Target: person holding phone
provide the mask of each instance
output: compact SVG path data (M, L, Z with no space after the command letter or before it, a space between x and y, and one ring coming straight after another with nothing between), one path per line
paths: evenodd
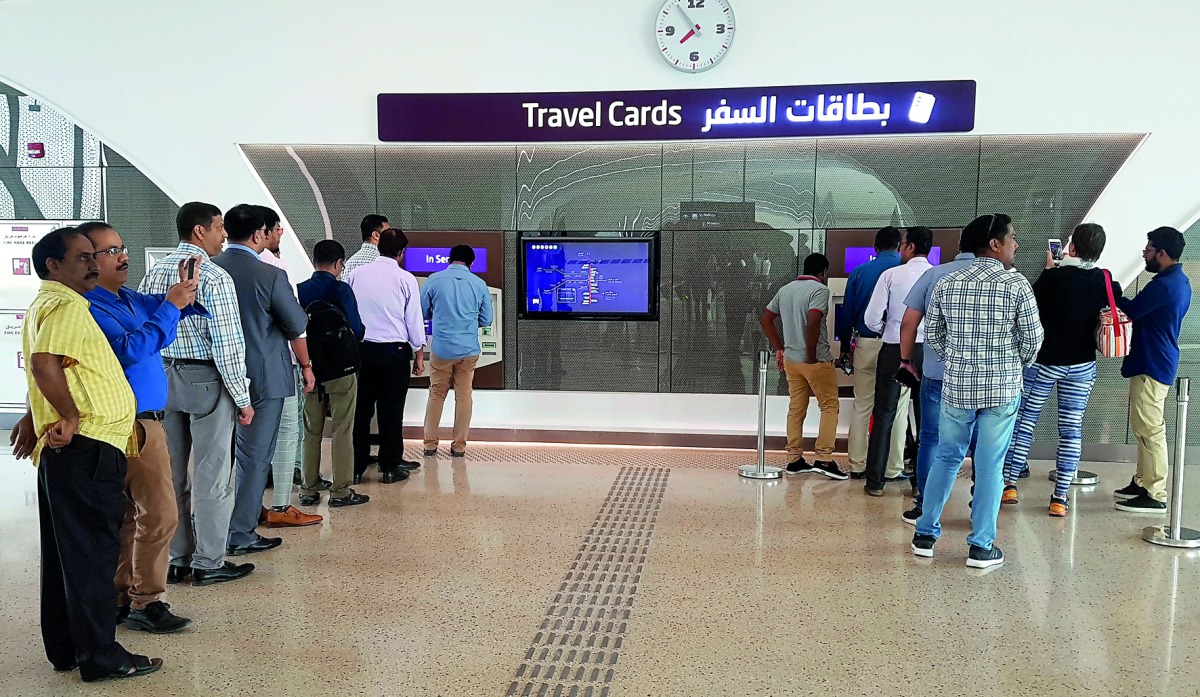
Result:
M1047 251L1045 269L1033 286L1045 338L1035 363L1024 371L1022 399L1011 443L1005 460L1002 504L1018 504L1018 480L1027 463L1036 424L1051 393L1057 388L1059 441L1056 459L1055 487L1049 503L1049 516L1065 518L1069 509L1068 493L1078 468L1082 449L1082 422L1096 378L1096 328L1101 311L1108 306L1108 284L1115 298L1122 297L1121 288L1108 273L1095 266L1106 244L1106 233L1099 224L1085 223L1076 227L1070 239L1069 256L1056 258L1053 246Z
M233 443L235 423L249 425L254 419L246 370L246 344L236 290L229 274L210 260L221 252L226 236L223 218L218 207L197 201L183 204L176 216L179 247L148 270L138 290L146 294L166 293L178 280L180 263L185 264L189 278L197 281L197 300L211 316L191 316L180 320L176 341L162 351L168 378L168 398L163 421L172 468L179 520L170 549L169 584L191 580L197 587L241 579L253 572L254 564L235 564L225 560L227 537L234 504Z

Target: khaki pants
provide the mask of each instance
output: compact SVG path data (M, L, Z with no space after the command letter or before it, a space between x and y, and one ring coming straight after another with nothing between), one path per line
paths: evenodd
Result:
M451 448L452 452L460 453L465 451L472 414L472 391L473 377L479 357L478 355L452 360L442 359L431 353L431 372L429 393L424 428L424 449L429 450L436 450L439 443L439 427L446 397L452 384L455 392L455 413Z
M820 425L815 447L816 460L831 461L834 451L839 410L837 379L832 362L819 362L813 365L785 360L784 365L789 387L790 401L787 422L788 452L794 459L803 455L803 425L808 409L810 396L816 397L821 414Z
M302 451L303 492L309 494L317 493L320 471L322 442L327 409L333 421L332 444L332 487L330 491L330 498L343 498L349 495L354 473L353 433L356 415L358 392L358 374L352 374L320 385L304 397L304 433Z
M1166 480L1168 469L1168 456L1164 410L1164 404L1169 392L1169 386L1158 382L1143 374L1130 379L1130 419L1132 431L1137 441L1138 455L1135 482L1146 489L1152 498L1158 501L1167 501Z
M882 338L860 338L857 341L853 359L854 375L854 398L848 437L848 450L850 469L854 472L865 472L869 446L870 422L874 407L878 357L883 345ZM894 421L885 477L892 478L903 472L903 458L911 394L907 387L902 387ZM892 376L883 376L888 380Z
M130 604L134 610L143 610L149 604L162 599L166 593L169 547L178 525L178 513L165 432L161 422L149 420L136 421L139 444L139 457L129 457L125 484L126 492L126 513L120 536L121 550L115 578L115 584L119 605Z

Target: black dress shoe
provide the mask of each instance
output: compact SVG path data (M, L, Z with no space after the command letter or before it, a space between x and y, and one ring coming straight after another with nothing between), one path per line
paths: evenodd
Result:
M401 460L400 467L401 469L405 469L409 471L413 471L422 468L422 463L415 461Z
M64 665L52 665L53 669L57 672L65 673L73 671L78 668L78 663L73 661L69 663Z
M314 506L319 504L321 496L320 493L313 493L311 494L301 494L299 497L299 503L303 506Z
M122 605L118 607L117 624L120 625L123 623L130 614L131 610L131 605Z
M329 503L330 507L341 507L352 506L366 503L370 501L370 496L359 494L352 489L346 497L340 498L330 498Z
M160 658L150 658L140 655L131 655L127 663L119 668L110 672L94 672L90 669L86 671L81 670L81 679L85 682L94 682L103 680L129 678L136 677L153 673L162 668L164 661Z
M163 634L179 632L191 626L192 620L174 615L170 610L170 606L166 603L161 601L151 602L144 610L132 610L124 621L124 626L130 629L145 631L155 634Z
M316 491L327 491L331 489L333 485L332 481L328 480L319 477L316 486L314 487Z
M227 548L227 556L238 556L266 551L280 546L283 542L282 538L270 538L258 535L255 541L246 546L230 547Z
M236 564L227 561L220 567L216 569L194 569L192 575L193 579L192 586L204 586L241 579L253 572L256 567L252 564Z
M386 484L394 483L398 481L404 481L410 478L409 471L403 468L395 468L397 469L384 471L381 477L381 483Z
M169 584L176 584L188 581L192 576L193 570L187 566L172 565L169 565L167 580Z
M303 486L303 476L300 468L295 466L293 476L293 485L298 486Z
M356 485L361 485L363 481L363 473L355 473L353 476L353 483Z

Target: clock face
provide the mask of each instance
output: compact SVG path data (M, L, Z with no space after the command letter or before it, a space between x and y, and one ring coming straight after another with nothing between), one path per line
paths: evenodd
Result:
M673 67L681 71L695 73L712 68L724 58L733 42L735 27L734 15L728 0L666 0L657 16L656 33L660 54Z

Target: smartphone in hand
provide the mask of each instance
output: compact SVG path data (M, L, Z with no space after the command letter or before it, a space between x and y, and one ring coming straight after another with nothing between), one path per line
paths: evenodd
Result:
M1064 255L1062 245L1060 240L1056 238L1052 238L1048 240L1048 247L1053 259L1057 262L1062 260Z

